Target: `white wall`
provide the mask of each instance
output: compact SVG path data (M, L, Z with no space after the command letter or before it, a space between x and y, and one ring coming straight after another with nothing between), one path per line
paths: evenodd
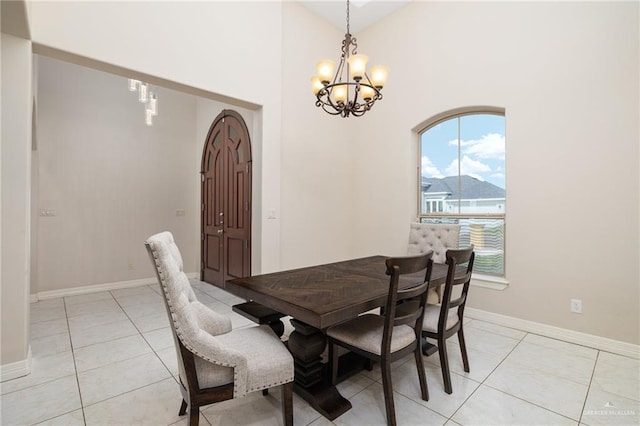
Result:
M262 146L261 171L262 191L259 205L280 212L281 76L281 2L230 2L140 2L35 2L32 6L32 39L37 48L50 48L190 86L202 90L261 105ZM266 272L280 268L280 219L267 221L264 214L261 218L262 270ZM141 19L145 24L143 29L140 25Z
M29 276L30 206L31 152L32 66L31 43L26 40L2 33L1 38L1 85L2 91L1 114L1 146L0 179L1 183L0 236L1 241L0 262L0 304L1 324L0 361L2 368L2 379L7 379L28 373L30 366L26 363L29 344Z
M473 287L468 304L475 308L636 344L640 343L639 292L639 122L639 12L637 3L576 2L512 3L413 2L359 36L359 50L389 66L390 74L383 100L375 108L381 119L358 122L357 161L355 168L355 255L401 252L406 245L408 222L416 217L417 137L411 130L434 115L453 108L477 105L506 107L507 214L506 221L506 274L510 284L504 292ZM569 313L570 298L583 300L583 315ZM619 193L614 207L599 197L599 193Z
M142 244L145 238L159 230L171 230L180 245L187 272L197 273L200 268L200 167L203 145L212 122L223 109L234 109L242 115L250 130L254 151L260 149L261 129L254 129L254 111L154 85L149 86L159 97L160 115L154 118L154 127L144 125L144 106L136 101L138 94L127 91L127 78L37 55L35 69L41 75L38 131L41 135L39 149L33 152L34 179L33 184L35 226L32 241L32 294L56 290L69 290L74 287L152 278L154 274ZM254 198L261 197L260 180L254 179ZM253 258L255 271L260 269L260 252L256 249ZM56 210L56 216L38 216L39 209ZM254 218L259 236L260 213L256 210ZM176 210L185 210L185 216L176 216ZM78 180L84 181L80 188L75 184Z
M345 259L352 257L352 219L355 212L353 201L354 150L353 145L353 120L331 116L315 106L315 97L311 92L310 79L316 72L316 63L323 58L338 61L343 34L296 2L286 2L283 6L283 56L282 79L285 84L282 97L282 249L282 268L291 268Z
M38 234L38 292L153 277L153 271L143 244L148 236L164 230L172 231L181 248L187 273L200 271L197 261L199 246L196 230L199 226L199 171L192 160L197 156L196 135L196 97L155 86L150 86L159 96L159 115L155 117L153 126L146 126L144 105L138 102L137 93L128 91L126 78L39 56L38 113L39 201L36 209L55 211L55 216L40 216ZM177 210L185 210L185 216L177 216Z

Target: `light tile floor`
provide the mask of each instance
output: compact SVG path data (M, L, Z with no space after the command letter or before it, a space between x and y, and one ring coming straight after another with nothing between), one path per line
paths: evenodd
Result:
M187 418L177 416L181 398L177 382L177 364L167 317L158 286L153 285L42 301L31 304L31 344L33 359L31 375L1 383L1 425L160 425L187 424ZM456 338L448 339L448 347L454 394L444 394L438 356L424 357L431 400L421 401L414 361L411 356L394 364L392 373L397 418L399 425L640 425L640 360L630 358L539 336L469 318L464 325L472 372L464 373ZM380 370L375 367L372 371L365 371L338 385L340 392L351 401L353 408L332 422L321 416L304 401L294 395L294 424L299 425L380 425L386 422ZM274 389L267 397L257 392L243 398L212 405L201 410L201 425L246 425L281 424L280 391ZM243 300L205 283L192 281L199 300L213 309L230 317L234 328L253 326L250 321L232 311L230 306ZM286 335L293 329L286 320Z

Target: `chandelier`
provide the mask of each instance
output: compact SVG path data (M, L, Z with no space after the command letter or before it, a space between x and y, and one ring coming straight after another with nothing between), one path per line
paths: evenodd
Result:
M150 90L148 84L139 80L133 79L128 79L128 89L132 92L138 91L138 100L145 105L145 122L147 126L153 126L153 117L158 115L158 98L156 93Z
M383 66L376 66L371 69L371 77L366 71L368 57L357 53L357 40L350 34L349 13L349 0L347 0L346 17L347 31L341 47L342 53L337 69L334 62L330 60L321 60L317 66L318 74L311 79L312 90L317 99L315 104L331 115L339 115L343 117L355 116L360 117L370 110L376 101L382 99L381 91L386 81L388 70Z

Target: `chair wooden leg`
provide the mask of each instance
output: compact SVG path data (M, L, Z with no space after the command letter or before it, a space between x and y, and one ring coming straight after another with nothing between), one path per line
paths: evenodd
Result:
M179 416L182 416L186 414L187 407L187 403L183 398L182 403L179 412Z
M198 426L199 424L199 414L200 414L198 406L194 406L192 405L189 409L189 425L192 426Z
M284 426L293 426L293 407L292 396L293 382L290 382L282 385L282 402L283 422Z
M421 390L421 395L423 400L428 401L429 399L428 388L426 378L425 370L422 357L421 351L420 338L416 345L416 349L414 352L418 374Z
M461 325L459 330L458 331L458 337L459 343L461 350L462 357L464 369L465 372L470 372L470 370L467 352L466 347L462 325Z
M438 348L441 367L444 384L445 391L448 395L452 393L452 387L449 368L447 352L445 339L438 339Z
M329 341L328 344L328 353L331 375L330 381L332 385L336 385L337 381L337 377L338 367L339 362L338 351L333 342Z
M381 367L386 411L387 421L388 426L395 426L396 422L394 402L392 383L391 376L391 372L390 361L383 359L381 362Z

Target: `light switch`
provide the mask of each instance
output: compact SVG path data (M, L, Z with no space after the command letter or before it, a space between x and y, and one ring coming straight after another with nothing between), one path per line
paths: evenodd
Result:
M268 213L267 218L270 219L276 219L276 211L275 209L271 209L267 211L269 212Z

